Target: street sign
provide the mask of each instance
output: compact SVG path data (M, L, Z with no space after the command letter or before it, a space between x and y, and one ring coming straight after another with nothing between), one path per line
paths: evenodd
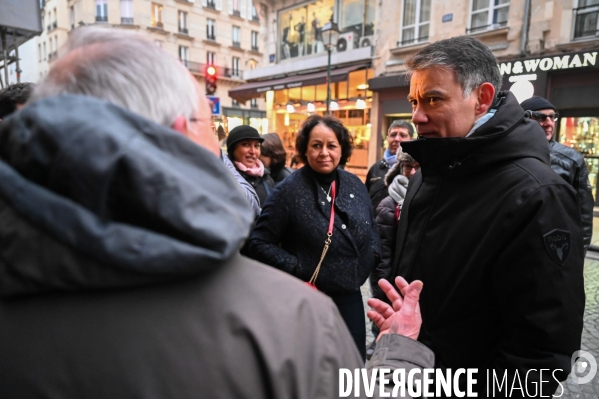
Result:
M207 97L211 103L212 113L213 116L221 116L221 109L220 98L215 96L207 96Z

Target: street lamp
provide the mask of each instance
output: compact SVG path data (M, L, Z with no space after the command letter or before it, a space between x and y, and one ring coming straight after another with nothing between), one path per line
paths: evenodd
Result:
M331 54L333 47L335 47L337 43L339 35L339 30L337 24L333 22L331 16L331 20L324 25L321 31L322 35L323 42L326 48L328 53L327 72L327 90L326 111L326 115L329 115L329 110L331 98L330 87L330 80L331 58Z

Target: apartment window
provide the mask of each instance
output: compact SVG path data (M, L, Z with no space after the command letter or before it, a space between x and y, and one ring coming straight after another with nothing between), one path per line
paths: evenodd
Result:
M96 9L96 13L95 18L96 16L96 22L107 22L107 0L95 0Z
M231 15L235 15L236 16L241 17L241 2L244 0L229 0L229 11Z
M133 5L133 1L131 0L121 0L121 24L126 25L130 25L134 23Z
M239 71L240 58L236 57L232 57L232 67L231 76L234 77L238 77L240 76Z
M42 58L42 51L41 44L38 44L38 59L39 61L37 62L41 62Z
M599 0L579 0L578 8L574 9L575 23L574 38L578 38L591 36L593 37L599 35L599 20L598 16L599 12Z
M509 0L473 0L470 23L470 28L466 32L471 33L506 26L509 12Z
M211 40L215 40L215 29L216 21L212 19L207 19L207 39Z
M258 15L257 10L253 2L254 1L250 1L251 13L251 19L254 21L259 21L259 19Z
M431 0L404 0L401 36L401 40L399 45L406 45L428 41L429 33Z
M251 34L251 48L253 51L257 51L259 50L258 43L258 32L256 31L252 31Z
M240 107L240 105L238 101L234 99L232 99L232 106L235 107Z
M158 28L163 28L163 24L162 15L163 6L159 4L155 3L152 3L151 8L151 26Z
M189 56L189 48L185 46L179 46L179 57L181 61L186 67L188 66Z
M53 53L53 40L51 37L49 40L49 54L48 58L51 59L52 59Z
M43 60L46 60L47 58L47 53L46 42L44 42L43 45Z
M232 45L235 47L240 47L240 27L237 26L233 26L232 29Z
M202 5L205 7L217 10L221 10L222 8L222 0L202 0Z
M178 15L179 32L187 35L188 33L187 20L188 15L187 12L180 11L179 10Z
M57 12L55 7L53 13L54 14L53 23L53 24L52 28L55 29L57 28Z
M74 29L75 27L75 11L73 6L71 6L69 12L70 18L69 16L70 22L71 29Z
M256 98L254 98L250 100L250 107L253 108L258 108L258 99Z
M214 65L215 63L215 53L213 52L207 52L207 56L206 63L209 65Z

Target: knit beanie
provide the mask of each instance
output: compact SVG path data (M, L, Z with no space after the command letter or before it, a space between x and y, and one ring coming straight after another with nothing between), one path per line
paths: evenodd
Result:
M547 100L538 96L534 96L524 101L520 104L522 108L526 111L526 110L535 111L549 109L556 110L556 107Z

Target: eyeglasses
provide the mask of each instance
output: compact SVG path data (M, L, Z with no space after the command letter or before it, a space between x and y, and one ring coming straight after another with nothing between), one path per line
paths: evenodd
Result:
M553 121L557 121L559 117L559 113L551 114L547 115L540 112L532 112L531 114L531 118L540 122L543 122L548 118L552 119Z
M420 165L418 164L412 165L414 164L402 164L402 167L403 171L407 173L412 171L413 170L417 171L418 170L420 169Z
M411 136L407 133L400 132L402 133L394 132L393 132L388 135L388 138L393 138L393 139L399 136L400 138L405 139L409 139L410 137Z

